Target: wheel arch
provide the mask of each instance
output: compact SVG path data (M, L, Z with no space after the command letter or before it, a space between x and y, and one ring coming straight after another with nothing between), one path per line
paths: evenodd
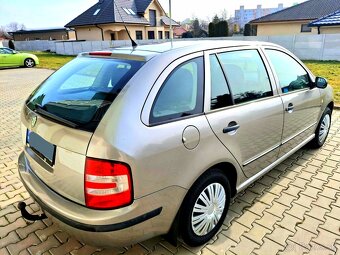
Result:
M331 111L332 113L334 109L334 102L333 101L329 103L326 107L328 107Z
M234 197L237 193L237 188L236 190L237 182L237 177L238 179L237 171L235 167L232 163L228 162L221 162L216 164L215 164L210 167L200 175L197 178L192 184L188 191L189 193L190 188L195 185L195 184L199 179L210 171L213 171L217 169L221 171L228 179L230 186L231 193L231 197ZM171 244L176 245L177 245L177 238L179 234L179 219L185 198L184 198L181 204L174 220L169 231L166 235L165 237Z
M233 164L232 164L228 162L222 162L217 164L216 164L209 168L205 173L214 169L218 169L222 171L223 174L225 174L229 181L231 190L231 197L233 197L236 195L237 191L236 187L237 185L237 171Z

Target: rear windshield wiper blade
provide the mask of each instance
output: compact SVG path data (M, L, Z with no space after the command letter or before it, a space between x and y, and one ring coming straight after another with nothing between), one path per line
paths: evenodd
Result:
M73 128L77 128L78 126L79 125L75 123L64 119L58 116L48 112L47 111L43 109L43 107L37 104L35 105L36 107L35 112L40 114L46 117L54 120L61 123Z

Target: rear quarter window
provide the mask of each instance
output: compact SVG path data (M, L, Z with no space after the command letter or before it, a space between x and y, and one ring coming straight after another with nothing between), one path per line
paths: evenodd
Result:
M203 112L203 88L204 78L203 57L199 57L188 61L175 68L165 81L157 95L152 107L150 117L149 124L154 124L189 116Z

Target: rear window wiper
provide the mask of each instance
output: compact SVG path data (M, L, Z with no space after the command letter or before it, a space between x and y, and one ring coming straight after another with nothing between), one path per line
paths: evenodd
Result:
M65 125L73 128L77 128L79 125L75 123L62 118L43 109L43 107L37 104L35 106L35 112L40 114L48 118L56 121Z

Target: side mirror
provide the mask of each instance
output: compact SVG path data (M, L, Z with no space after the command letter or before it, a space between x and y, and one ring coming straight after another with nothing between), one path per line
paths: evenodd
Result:
M328 85L328 83L326 79L321 77L317 77L315 83L316 87L321 89L325 89Z
M12 54L17 54L17 51L13 50L12 49Z

